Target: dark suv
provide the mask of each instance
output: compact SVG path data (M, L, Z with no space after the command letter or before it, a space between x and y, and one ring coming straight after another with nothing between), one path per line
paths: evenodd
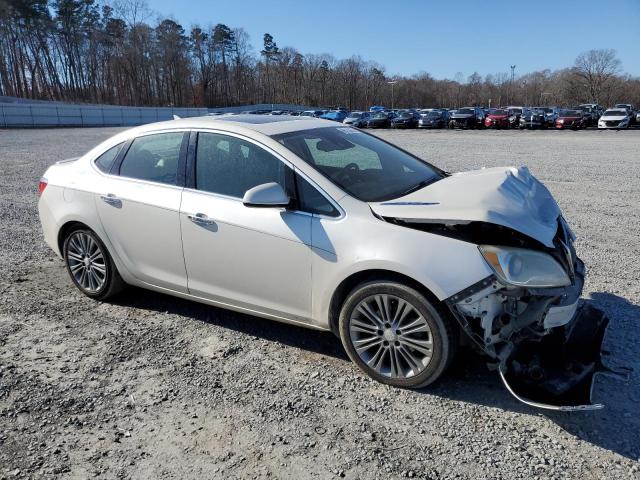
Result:
M450 117L449 124L449 128L482 128L484 124L485 113L483 109L478 107L463 107L453 112Z
M418 113L410 111L406 111L398 114L395 118L391 119L391 128L416 128L418 125L418 120L420 119L420 115Z

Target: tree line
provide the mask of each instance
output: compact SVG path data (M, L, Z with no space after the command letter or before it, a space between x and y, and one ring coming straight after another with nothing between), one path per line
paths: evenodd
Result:
M261 103L287 103L315 106L344 106L350 109L360 109L375 104L409 107L538 104L563 106L594 101L606 106L619 102L640 103L640 79L623 74L614 50L592 50L578 56L573 66L558 70L543 70L516 76L504 73L482 76L475 72L467 78L458 73L454 79L437 79L425 72L410 76L389 76L381 64L355 56L339 60L328 54L303 54L292 47L280 47L272 35L265 33L259 50L255 51L246 32L221 23L207 27L196 25L187 30L172 18L153 20L144 0L115 0L109 4L96 0L0 0L0 95L37 99L139 106L178 106L217 107Z

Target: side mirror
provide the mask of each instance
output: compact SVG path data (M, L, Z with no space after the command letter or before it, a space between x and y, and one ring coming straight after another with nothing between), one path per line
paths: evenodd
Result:
M289 206L291 201L289 197L279 183L271 182L253 187L246 192L243 198L243 204L248 207L277 208L285 208Z

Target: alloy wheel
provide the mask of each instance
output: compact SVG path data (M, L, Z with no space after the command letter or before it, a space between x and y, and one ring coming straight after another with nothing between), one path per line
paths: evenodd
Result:
M419 374L428 366L433 354L433 339L431 330L426 320L416 307L404 299L388 294L375 294L367 297L360 301L353 311L349 323L349 335L354 348L361 360L380 375L395 379L409 378Z
M88 293L95 293L102 289L107 279L107 269L104 252L99 244L90 235L83 231L79 231L72 234L67 243L66 260L71 274L79 286Z

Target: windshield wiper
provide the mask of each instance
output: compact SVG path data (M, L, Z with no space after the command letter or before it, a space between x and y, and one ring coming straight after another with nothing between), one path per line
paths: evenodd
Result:
M403 192L399 193L395 198L399 198L408 195L425 187L438 180L439 178L435 177L430 179L424 180L421 182Z

